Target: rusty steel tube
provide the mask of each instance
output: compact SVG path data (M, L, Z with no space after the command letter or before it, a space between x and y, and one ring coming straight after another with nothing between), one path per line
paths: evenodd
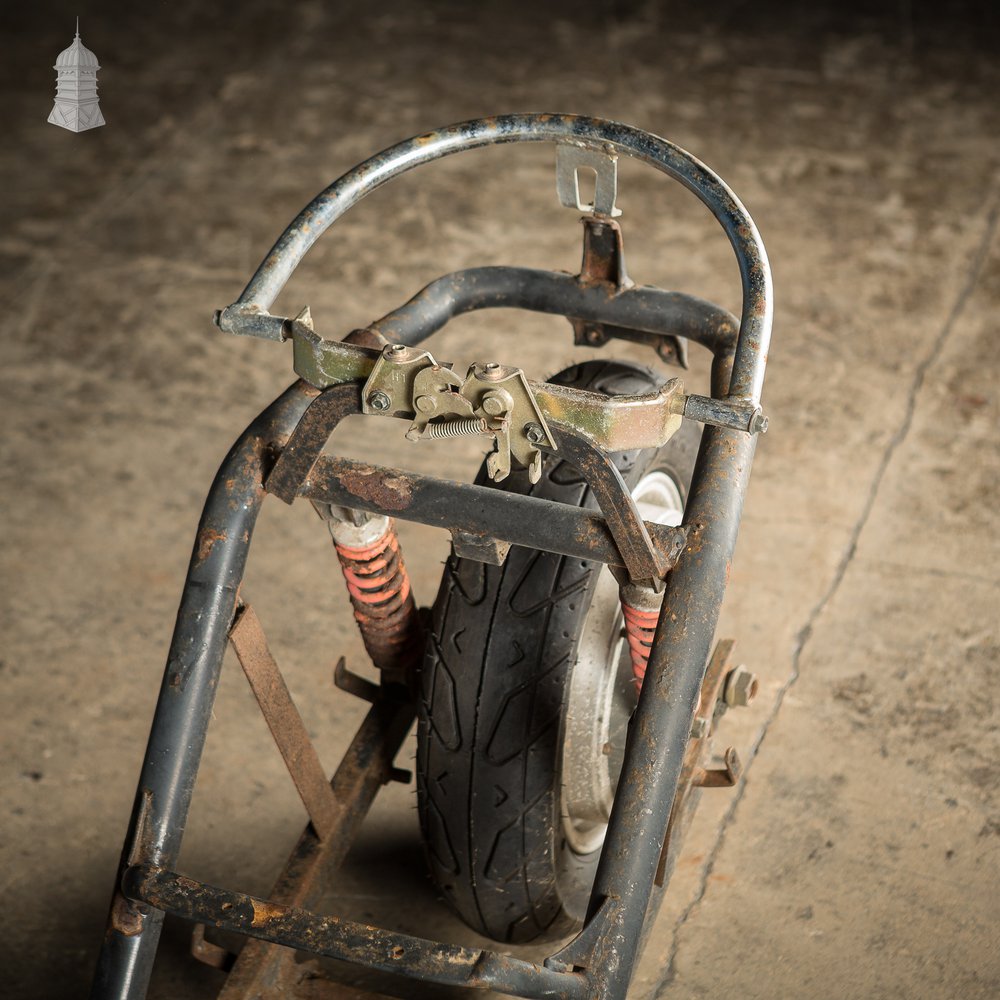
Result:
M589 956L600 998L625 997L632 972L663 843L727 581L756 441L754 436L710 426L705 431L685 512L685 524L690 527L689 545L666 580L665 595L636 712L632 720L622 772L591 897L590 918L600 917L604 925Z
M318 390L299 380L251 423L223 461L206 501L195 542L143 764L121 864L122 872L134 858L171 867L177 860L207 730L252 533L265 495L264 484L273 448L281 448ZM92 988L94 1000L137 1000L145 995L164 914L143 904L132 904L116 890Z
M588 984L582 973L552 970L525 960L489 950L445 944L336 917L322 916L302 909L211 886L155 865L138 865L127 868L123 874L123 886L128 895L189 920L197 920L236 933L380 970L448 986L500 990L527 998L559 997L563 1000L586 1000Z
M735 348L739 321L720 306L687 294L645 286L623 288L610 297L602 284L585 284L573 275L522 267L484 266L454 272L432 281L401 306L369 325L368 332L386 341L414 345L422 342L457 316L484 308L516 308L604 323L662 335L672 334L691 339L718 354Z
M216 320L222 329L235 333L278 340L286 339L282 318L270 315L267 310L312 245L337 219L374 190L411 168L466 150L494 144L518 142L570 143L595 150L629 155L678 180L708 207L727 235L736 256L741 276L743 299L739 335L728 394L759 403L773 316L773 286L766 251L753 219L726 183L698 159L666 139L618 122L563 114L512 114L464 122L418 136L391 147L359 164L316 196L289 225L262 262L237 301L220 312Z

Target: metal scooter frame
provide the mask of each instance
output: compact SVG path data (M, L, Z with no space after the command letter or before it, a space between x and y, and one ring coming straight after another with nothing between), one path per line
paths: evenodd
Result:
M690 738L700 695L718 687L720 656L709 659L761 419L759 404L772 318L772 289L766 254L754 223L725 183L691 156L663 139L621 124L562 115L515 115L469 122L403 142L361 164L321 193L287 228L238 300L217 318L221 328L240 334L287 340L305 320L272 316L266 311L308 249L330 224L370 191L412 167L460 151L494 143L542 141L637 158L681 182L709 207L729 237L740 266L744 301L737 334L721 310L693 298L631 286L594 288L562 275L501 269L502 294L469 295L445 279L375 326L362 342L415 344L459 312L494 304L541 310L592 323L666 337L679 333L713 351L712 397L682 397L684 413L706 423L682 528L645 532L625 487L607 470L601 438L579 422L551 420L557 445L565 449L597 489L603 516L580 510L547 510L529 517L495 499L530 505L548 502L414 476L387 492L378 469L318 454L339 419L364 410L363 382L378 354L360 345L328 348L339 367L325 389L298 380L252 422L224 460L207 499L197 534L133 808L92 995L101 998L140 998L146 991L165 912L249 936L221 996L276 996L290 981L295 948L437 983L486 988L522 997L623 998L672 857L664 845L698 765ZM373 686L340 670L338 684L372 701L371 709L329 786L310 784L316 767L297 740L296 713L239 592L256 517L268 491L290 502L296 496L450 526L470 543L496 538L578 554L623 568L631 580L665 580L665 594L584 928L571 943L539 965L495 951L453 946L313 913L324 875L340 864L381 783L398 776L392 761L415 715L413 696L398 676ZM283 750L312 819L268 901L190 880L174 872L226 646L242 623L248 630L240 657L270 722L286 722ZM518 531L552 514L543 543Z

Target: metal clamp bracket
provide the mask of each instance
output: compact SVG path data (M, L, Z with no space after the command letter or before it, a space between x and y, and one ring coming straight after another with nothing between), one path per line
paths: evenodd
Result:
M613 218L621 215L621 210L615 207L617 191L617 155L573 145L561 144L557 146L556 169L557 191L561 205L580 211ZM580 170L594 175L594 197L591 203L582 202L580 188Z
M408 440L444 439L473 434L488 434L494 437L496 446L486 463L491 480L502 481L510 474L512 457L528 469L530 482L540 479L542 458L540 447L556 451L558 447L527 379L521 369L492 362L472 364L463 379L446 365L438 364L428 352L396 344L386 347L372 369L362 392L363 413L414 417L413 422L406 434Z
M683 383L673 378L656 392L639 396L608 398L598 394L527 380L520 369L499 365L501 382L514 373L526 389L514 398L528 397L537 419L524 412L526 422L540 426L544 432L528 443L554 447L545 419L557 421L583 433L609 451L662 445L679 426L681 416L707 424L757 434L766 432L769 420L752 400L731 397L719 398L683 394ZM294 344L294 369L304 380L319 389L346 382L367 378L364 413L413 417L421 412L415 407L414 380L419 370L437 367L437 377L460 395L471 374L462 380L446 365L437 365L430 353L395 343L380 354L369 348L325 339L315 333L307 309L297 317L283 322ZM489 426L466 424L463 433L496 433L496 420ZM384 409L370 403L368 396L380 389L390 398ZM511 435L511 451L530 468L530 455L522 459L523 446L514 447L519 435ZM476 414L456 402L452 415L472 419ZM453 437L458 428L452 426L448 432L429 431L428 437ZM383 369L377 380L386 384L371 386L376 367ZM393 366L386 371L383 360ZM435 411L439 418L447 411ZM517 411L511 425L516 425Z
M606 218L585 218L581 219L584 227L582 265L576 280L582 287L601 287L610 298L636 287L626 270L622 231L618 222ZM613 338L645 344L653 348L664 362L688 368L687 339L675 333L655 333L592 319L588 320L570 316L569 319L574 332L574 343L581 346L602 347Z

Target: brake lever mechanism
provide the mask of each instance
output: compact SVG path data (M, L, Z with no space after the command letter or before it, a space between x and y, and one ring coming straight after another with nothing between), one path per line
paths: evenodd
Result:
M502 481L510 474L512 457L528 470L530 482L535 483L540 478L542 458L540 447L556 451L558 447L527 379L521 369L492 362L471 364L464 378L455 373L450 366L437 363L429 352L396 343L385 348L375 363L362 391L363 413L413 417L413 421L405 436L411 441L443 439L476 434L493 435L496 450L487 458L487 469L492 481Z

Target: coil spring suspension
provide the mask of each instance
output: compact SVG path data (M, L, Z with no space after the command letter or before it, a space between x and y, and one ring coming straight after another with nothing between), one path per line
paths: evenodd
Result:
M622 609L629 649L632 663L633 675L637 688L641 688L646 672L651 647L660 612L656 610L644 610L633 607L623 601Z
M372 543L358 547L335 540L335 547L343 571L354 612L366 649L374 664L381 670L407 670L413 667L423 651L422 630L393 522L389 520L383 534Z

